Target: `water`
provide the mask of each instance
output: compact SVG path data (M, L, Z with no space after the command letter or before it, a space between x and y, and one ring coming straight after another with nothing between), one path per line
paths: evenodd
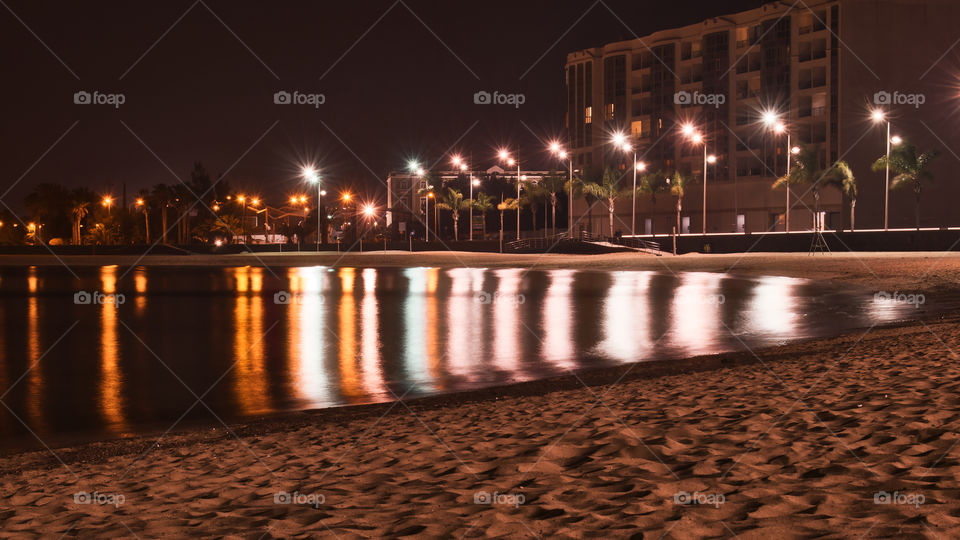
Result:
M229 422L269 413L394 400L542 378L582 368L763 347L793 339L823 336L915 315L913 306L876 304L872 294L782 277L746 279L715 273L600 272L567 270L392 268L154 268L110 266L74 269L79 279L63 268L0 268L0 403L0 437L6 446L35 445L71 437L113 437L166 429L175 422Z

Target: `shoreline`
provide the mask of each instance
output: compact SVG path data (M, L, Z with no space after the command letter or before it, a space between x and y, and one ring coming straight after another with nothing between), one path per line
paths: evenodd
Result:
M960 347L960 319L888 327L755 351L686 359L670 367L629 365L585 375L586 389L575 381L552 381L533 392L529 384L408 402L306 413L235 426L235 437L218 429L173 436L156 446L149 440L129 441L123 452L105 442L60 452L66 467L42 452L0 457L0 490L10 509L0 514L5 532L92 535L288 537L292 536L385 537L568 536L588 531L612 538L670 535L677 538L736 535L745 538L775 537L945 535L960 535L959 449L958 442L960 367L948 350ZM119 505L77 505L77 492L124 497ZM315 497L307 504L285 503L288 495Z
M397 403L404 403L418 411L447 409L504 399L547 395L641 380L648 381L666 377L681 376L781 361L795 360L815 349L826 349L835 343L848 342L868 330L859 328L835 336L806 338L779 345L752 350L741 350L689 357L635 362L604 367L588 368L546 378L406 399L401 401L367 403L306 410L276 412L225 423L231 431L241 437L283 432L319 424L329 424L348 428L352 422L389 415ZM64 436L64 442L48 447L54 450L67 450L65 454L58 453L64 462L98 463L108 458L144 452L164 431L158 428L128 437ZM221 425L212 420L185 422L162 438L168 446L183 447L198 442L211 442L233 438ZM37 467L52 467L61 464L44 448L0 448L0 476L11 473L5 461L29 454L38 454ZM892 323L874 327L873 331L896 331L923 326L929 323L960 322L960 313L949 319L935 313L926 318Z
M677 272L694 271L727 273L744 276L771 275L860 285L928 293L960 290L960 252L852 252L811 255L804 253L693 254L656 256L642 253L619 253L595 255L535 254L508 254L465 252L414 252L393 251L356 253L293 253L275 254L110 256L77 255L67 256L39 255L0 255L0 268L40 266L69 269L110 265L179 268L254 266L272 268L286 268L303 266L360 267L424 267L453 268L462 267L507 268L523 267L532 270L568 269L609 271L638 270Z

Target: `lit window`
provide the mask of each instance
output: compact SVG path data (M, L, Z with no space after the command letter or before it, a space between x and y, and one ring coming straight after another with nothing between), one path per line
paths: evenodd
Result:
M584 119L586 124L591 124L592 122L592 107L587 107L586 106Z
M641 120L631 122L631 131L634 137L643 137L643 121Z

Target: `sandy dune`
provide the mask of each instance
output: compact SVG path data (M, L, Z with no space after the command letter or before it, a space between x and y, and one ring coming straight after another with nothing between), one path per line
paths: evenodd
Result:
M343 421L315 419L254 430L238 426L239 441L222 429L167 437L154 447L153 439L130 442L120 452L99 453L97 448L57 449L66 466L42 451L0 459L0 536L34 535L182 537L187 535L245 537L507 537L652 538L737 537L744 538L859 537L960 537L960 364L954 350L960 350L960 321L940 321L871 331L832 339L731 356L729 360L753 363L710 371L637 379L628 376L618 383L519 397L470 401L468 397L443 407L398 402ZM77 492L97 492L99 504L75 504Z

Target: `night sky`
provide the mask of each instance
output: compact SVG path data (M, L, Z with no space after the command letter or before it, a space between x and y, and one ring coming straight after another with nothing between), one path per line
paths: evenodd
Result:
M562 136L564 106L563 67L567 52L696 22L720 14L758 7L758 0L665 2L626 1L586 2L462 2L409 0L404 2L48 2L7 0L0 8L3 86L2 158L0 164L5 202L20 209L24 195L39 182L58 182L118 195L126 182L129 202L138 188L187 180L194 161L200 160L215 178L223 173L233 187L257 193L279 203L300 187L299 164L313 161L323 168L328 182L376 191L388 171L402 168L409 157L419 156L428 162L440 159L450 147L472 156L476 169L494 165L493 150L500 144L519 146L523 166L535 169L552 165L536 136ZM472 95L480 90L525 94L523 106L475 106ZM324 105L275 105L274 93L281 90L326 96ZM125 95L122 106L73 104L76 91Z

